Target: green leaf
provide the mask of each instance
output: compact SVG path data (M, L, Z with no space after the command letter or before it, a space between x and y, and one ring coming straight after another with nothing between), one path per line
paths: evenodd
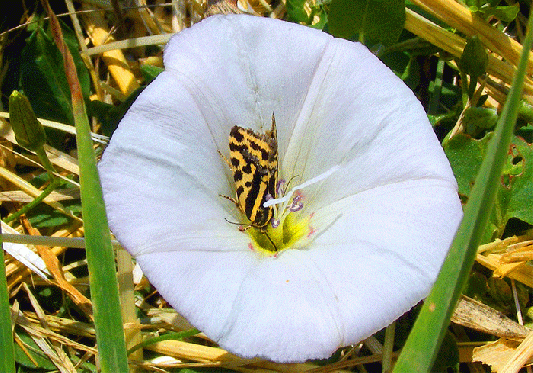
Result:
M384 63L400 78L407 73L409 64L412 57L405 51L394 51L392 52L388 52L383 54L379 56L380 60Z
M22 88L32 103L35 112L39 117L64 123L73 124L72 112L70 104L70 95L62 67L62 60L57 49L48 35L46 35L43 29L38 28L30 37L22 52L21 75L21 82Z
M415 57L411 57L406 68L401 76L401 78L407 86L413 90L419 85L421 77L421 68L416 58Z
M482 4L481 5L481 0L465 0L464 3L469 7L474 7L479 8Z
M114 106L97 100L89 101L88 104L88 109L90 114L98 118L102 125L102 133L107 136L110 137L116 128L117 128L120 121L124 115L145 87L144 86L133 91L120 105Z
M476 35L467 39L467 42L460 59L458 62L458 66L462 71L470 76L472 80L476 80L481 76L485 74L488 61L488 55L486 50L482 43Z
M466 106L466 101L474 95L478 79L485 74L488 61L488 54L481 41L475 36L467 38L467 42L462 54L457 64L461 72L463 95L463 102ZM469 75L469 80L467 79L465 74Z
M517 125L520 126L524 126L528 124L529 123L533 123L533 106L532 106L525 101L522 101L519 110L518 117L518 121Z
M508 221L513 218L519 219L533 226L533 210L529 207L533 205L533 163L533 146L521 138L514 135L498 188L494 209L491 218L491 222L484 237L484 242L503 232ZM469 196L482 161L487 151L488 143L494 134L490 133L479 141L463 134L457 135L445 144L445 152L450 162L459 186L459 193L464 196Z
M325 30L328 20L328 15L326 9L326 5L319 5L312 8L311 14L308 21L309 26L320 30ZM311 24L309 23L314 22Z
M469 136L464 134L460 134L454 137L447 142L444 148L445 153L449 160L458 184L459 190L459 195L468 196L474 184L475 178L486 152L488 142L492 137L492 132L479 140L474 139Z
M445 336L443 342L441 346L434 364L431 370L432 373L450 373L459 371L459 351L455 340L452 334L448 332Z
M487 278L481 273L477 272L472 272L469 277L468 282L463 293L465 295L469 297L477 300L481 299L485 299L488 292Z
M55 228L67 225L67 224L72 222L72 219L71 219L60 212L51 208L52 207L42 203L27 213L28 218L33 227L40 229L45 228Z
M335 36L351 39L358 33L360 34L359 39L367 38L378 41L387 46L396 42L399 38L404 26L405 20L405 3L401 0L333 0L331 4L328 16L328 24L330 33Z
M47 370L56 370L57 368L50 360L30 336L26 332L17 333L17 334L23 344L26 347L25 352L19 345L15 345L15 354L16 362L24 367L36 369L37 368Z
M37 27L31 35L22 51L21 68L21 88L28 97L37 116L47 119L73 125L72 109L70 91L65 76L62 57L48 32L41 27ZM62 27L65 32L67 45L73 55L84 97L88 97L90 92L90 82L88 72L79 54L77 41L73 32L65 26Z
M500 188L499 201L502 205L505 204L506 208L503 217L505 224L512 218L517 218L531 225L533 225L533 195L533 146L520 137L515 137L512 142L507 164L505 166L502 179L503 183Z
M158 76L164 69L160 67L155 66L148 64L141 64L140 69L142 74L146 85L148 84Z
M465 132L469 134L476 134L479 129L491 129L495 127L497 123L498 118L497 111L491 108L477 107L470 107L465 110L463 118L463 124L465 127Z
M493 6L482 7L479 11L483 14L484 18L489 18L487 17L493 16L504 22L510 22L515 20L520 10L519 4L507 6L497 6L493 7Z
M309 17L307 13L304 8L306 0L287 0L286 5L288 20L292 22L309 24Z

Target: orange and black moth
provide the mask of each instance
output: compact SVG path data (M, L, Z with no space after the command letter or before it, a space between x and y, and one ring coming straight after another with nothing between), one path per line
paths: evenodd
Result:
M271 129L263 134L256 133L251 129L235 126L230 130L229 141L230 158L228 164L232 172L236 190L236 198L227 198L233 201L250 222L250 226L262 229L272 220L275 209L271 206L265 208L264 203L271 198L276 198L276 187L278 172L277 134L275 120L273 114Z

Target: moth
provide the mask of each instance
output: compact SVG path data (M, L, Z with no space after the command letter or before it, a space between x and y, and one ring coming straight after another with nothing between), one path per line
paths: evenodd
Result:
M230 131L229 140L230 160L226 160L232 172L236 190L236 198L226 197L235 203L239 209L249 220L252 226L263 230L273 218L274 210L272 206L265 208L264 203L271 198L276 198L276 187L278 172L277 132L274 115L272 115L272 122L271 129L263 134L254 132L252 129L235 126Z

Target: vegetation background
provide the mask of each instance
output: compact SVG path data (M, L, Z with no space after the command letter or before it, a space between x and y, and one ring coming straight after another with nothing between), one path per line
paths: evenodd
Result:
M457 289L445 302L453 323L425 327L436 330L436 347L423 347L419 354L429 357L426 366L411 358L411 371L399 363L396 371L473 372L516 372L526 365L533 354L533 342L531 338L533 269L528 263L533 254L533 125L533 57L522 57L525 73L513 86L513 77L522 54L531 2L510 0L249 0L209 2L202 0L117 0L45 1L23 0L10 2L9 9L0 15L0 194L6 277L0 275L0 366L1 372L98 372L147 371L164 372L249 371L271 372L390 371L412 328L420 306L403 316L395 325L358 344L340 350L328 360L298 364L277 364L257 359L246 360L227 353L190 326L165 303L145 279L137 277L132 259L116 244L114 253L102 212L84 201L97 189L94 163L119 121L140 90L162 70L162 48L171 34L218 12L244 12L296 22L365 44L413 90L424 106L457 176L460 196L465 205L474 198L474 184L488 187L477 194L491 197L468 215L475 223L475 237L457 251L470 253L468 258L451 266L458 279L449 274L446 288ZM12 133L17 112L29 113L29 103L44 127L47 142L39 132L34 138ZM502 166L484 166L497 171L493 178L480 167L492 154ZM516 91L510 120L502 108L510 92ZM510 128L507 143L500 138L497 128ZM488 145L493 138L502 144L499 153ZM455 300L462 291L463 295L454 312ZM63 64L67 49L73 58ZM17 121L32 121L25 113Z

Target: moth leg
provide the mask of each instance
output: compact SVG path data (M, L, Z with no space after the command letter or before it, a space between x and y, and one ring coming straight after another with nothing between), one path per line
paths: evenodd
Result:
M245 232L249 229L253 227L251 224L246 226L240 225L238 229L241 232Z
M279 250L277 248L277 247L271 238L267 231L265 227L261 227L260 229L259 227L260 232L265 235L272 245L275 251Z

